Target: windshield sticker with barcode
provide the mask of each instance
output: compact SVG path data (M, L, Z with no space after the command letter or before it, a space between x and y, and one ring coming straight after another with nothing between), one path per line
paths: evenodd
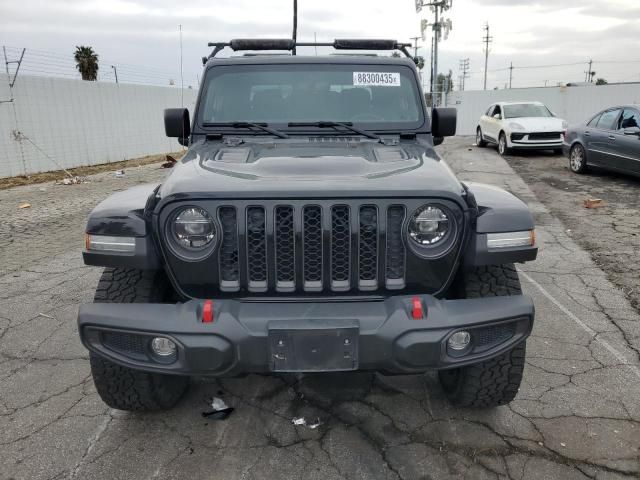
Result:
M353 86L383 86L400 87L400 73L396 72L353 72Z

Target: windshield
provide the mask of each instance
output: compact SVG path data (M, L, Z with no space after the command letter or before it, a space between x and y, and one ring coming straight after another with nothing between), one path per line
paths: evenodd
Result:
M553 116L546 106L538 104L522 104L503 105L503 107L505 118L539 117L551 117Z
M210 127L217 123L244 122L264 123L280 128L286 128L290 122L315 122L319 121L350 122L363 128L382 130L418 128L425 122L415 75L411 68L400 65L287 64L274 65L252 65L216 66L208 70L199 112L199 124L205 127Z

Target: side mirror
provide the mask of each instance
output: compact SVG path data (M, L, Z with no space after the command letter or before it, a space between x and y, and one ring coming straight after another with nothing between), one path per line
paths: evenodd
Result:
M497 113L493 115L493 118L499 120L502 118L500 113Z
M184 108L173 108L164 110L164 116L165 132L167 137L177 138L179 143L184 146L187 146L190 134L190 118L188 109Z
M434 138L452 136L456 135L457 111L455 108L434 108L432 111L432 134Z
M639 136L640 138L640 128L638 127L630 127L632 128L627 128L623 130L624 135L633 136Z

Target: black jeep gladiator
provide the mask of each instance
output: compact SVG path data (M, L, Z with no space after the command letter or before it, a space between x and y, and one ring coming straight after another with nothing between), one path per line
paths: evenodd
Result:
M85 264L106 267L97 288L94 303L80 306L78 319L79 335L90 352L91 369L98 393L110 407L125 410L169 409L182 397L191 376L225 377L250 373L317 372L367 370L390 374L415 374L437 369L445 396L456 406L492 407L510 402L518 392L524 366L525 345L534 321L533 301L522 293L514 263L534 260L537 254L533 219L526 205L509 193L488 185L460 182L434 150L434 144L456 133L456 111L442 107L428 111L414 59L356 54L320 56L257 54L216 58L218 51L228 47L235 51L286 50L309 45L288 40L237 40L218 44L204 63L204 73L192 122L186 109L165 110L165 131L189 149L162 184L138 186L112 195L93 209L86 228ZM408 58L407 45L385 40L339 40L319 45L342 50L401 50Z

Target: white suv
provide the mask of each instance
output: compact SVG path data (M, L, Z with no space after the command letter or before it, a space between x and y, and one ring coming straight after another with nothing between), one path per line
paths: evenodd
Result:
M500 102L490 106L480 119L476 132L476 142L479 147L484 147L490 142L498 145L498 150L501 155L507 155L511 149L523 149L552 150L557 154L562 154L562 145L568 122L558 118L543 104L539 102Z

